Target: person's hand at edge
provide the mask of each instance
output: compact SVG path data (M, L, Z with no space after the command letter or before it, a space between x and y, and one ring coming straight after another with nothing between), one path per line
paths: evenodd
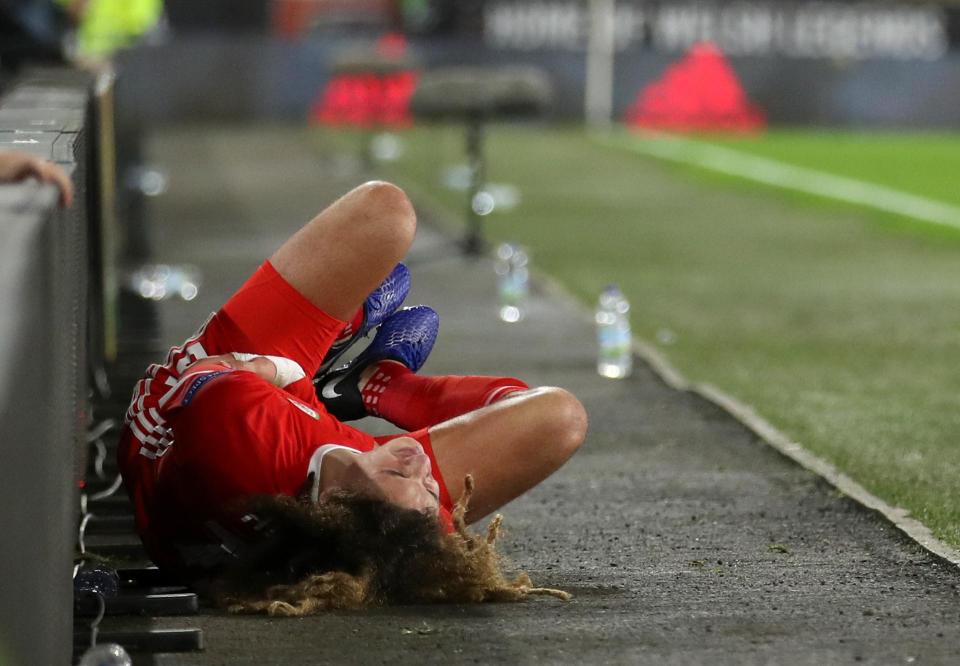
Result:
M74 193L73 185L69 177L63 169L55 164L21 152L5 150L0 150L0 183L21 181L33 177L43 182L55 185L60 190L60 206L67 207L72 204Z

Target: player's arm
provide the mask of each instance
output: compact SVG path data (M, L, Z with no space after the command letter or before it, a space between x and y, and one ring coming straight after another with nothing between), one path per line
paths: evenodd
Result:
M233 354L223 354L202 359L184 369L183 376L196 373L227 369L231 370L251 372L269 383L274 383L276 379L276 366L263 356L256 356L246 360L239 359Z
M275 383L277 374L276 366L267 359L255 361L255 356L225 354L200 359L184 369L180 376L160 399L158 405L161 411L168 414L189 405L198 394L214 384L218 384L230 377L230 384L234 386L242 383L247 391L265 388L265 383Z
M303 383L309 383L302 368L295 362L284 358L235 352L203 358L184 369L179 378L159 400L159 406L161 410L168 412L187 406L200 391L228 376L233 376L235 381L247 382L247 378L252 382L247 388L263 387L259 380L289 391Z
M198 361L184 370L184 375L197 372L227 368L233 370L250 372L271 384L283 388L303 378L305 374L303 370L296 362L285 358L234 352L205 358Z

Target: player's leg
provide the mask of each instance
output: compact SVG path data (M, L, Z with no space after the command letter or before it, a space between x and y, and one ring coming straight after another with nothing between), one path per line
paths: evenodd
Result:
M526 383L514 377L449 375L437 376L419 375L400 363L387 360L370 367L361 378L360 392L367 414L382 418L405 430L411 431L427 428L475 410L495 403L514 393L530 389Z
M349 369L336 371L318 379L319 397L329 412L341 421L350 421L370 416L379 417L407 431L424 429L499 401L514 393L530 389L524 381L511 377L446 375L436 376L420 375L402 361L386 360L355 370L353 376L360 374L354 385L349 385Z
M444 376L422 376L416 373L426 360L437 337L439 317L430 307L421 305L393 313L385 319L375 338L365 351L344 366L321 374L315 381L318 397L329 413L341 421L350 421L370 416L380 417L405 430L412 431L424 429L496 402L511 394L530 388L524 381L512 377L448 375Z
M420 442L433 452L438 481L445 480L451 499L462 495L464 477L471 473L477 483L467 520L476 520L528 490L559 468L582 443L586 432L586 413L576 397L559 388L528 389L523 381L505 377L419 377L414 374L424 363L436 338L438 318L426 305L401 311L386 320L369 348L343 369L326 374L316 386L320 398L331 414L344 421L374 414L414 431L429 424L429 442Z
M451 497L455 499L462 494L464 477L469 473L474 477L475 489L467 517L468 522L476 521L538 484L559 468L581 445L586 435L587 417L584 408L573 395L563 389L547 387L516 392L496 403L437 425L429 429L431 444L436 461Z
M408 250L415 232L416 222L412 205L401 189L389 183L374 181L357 187L333 203L291 237L268 260L282 277L317 308L338 319L349 322L365 299L391 271Z
M207 355L239 351L284 357L295 361L312 377L342 335L348 322L359 325L368 312L361 307L367 297L397 265L412 241L415 229L415 216L409 200L398 187L383 182L369 182L354 189L333 203L286 241L228 301L212 321L201 342ZM377 303L396 306L405 294L402 290Z

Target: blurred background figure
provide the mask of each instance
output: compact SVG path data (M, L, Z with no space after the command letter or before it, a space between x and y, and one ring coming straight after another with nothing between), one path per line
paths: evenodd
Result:
M50 0L0 0L0 66L10 68L24 61L39 62L63 62L63 41L69 27L69 17L58 5Z
M109 56L119 49L128 48L142 41L148 42L155 41L162 37L165 26L163 11L163 0L57 0L76 26L74 50L79 57L87 59L101 59Z
M3 0L0 4L0 58L8 68L23 62L63 62L67 60L95 61L108 58L119 49L131 47L142 42L154 42L161 38L165 28L163 0Z

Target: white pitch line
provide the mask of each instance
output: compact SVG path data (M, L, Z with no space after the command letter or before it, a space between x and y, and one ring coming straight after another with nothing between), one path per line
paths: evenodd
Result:
M755 434L761 441L828 483L866 509L878 513L894 527L929 553L956 567L960 567L960 551L934 536L931 530L902 507L892 505L879 498L825 459L816 455L772 425L751 407L710 384L704 383L692 383L653 345L634 336L632 349L671 389L695 394L720 408ZM538 272L535 278L547 294L559 300L564 301L588 323L593 324L593 314L583 303L554 278Z
M794 190L863 206L960 230L960 207L884 186L808 168L791 165L782 162L703 142L670 135L649 133L637 136L594 134L595 138L606 145L628 149L658 158L699 167L759 182L783 189Z
M940 202L859 181L756 157L720 147L679 138L657 135L656 139L631 138L630 147L654 156L728 173L789 189L794 189L894 212L960 229L960 209ZM633 349L672 389L694 393L721 408L753 432L763 441L804 468L817 475L864 507L880 514L893 526L927 551L950 564L960 567L960 551L935 537L926 525L912 517L906 509L888 504L831 464L788 437L758 414L753 408L709 384L692 384L652 345L634 337ZM608 134L594 134L598 141L614 147L624 147ZM565 289L550 280L554 292L577 302ZM924 214L903 207L919 203Z
M856 481L839 470L828 461L814 454L800 444L792 440L758 414L753 408L709 384L698 384L690 388L690 390L723 409L755 433L759 438L802 467L824 479L844 494L866 508L880 514L896 528L929 552L955 566L960 567L960 551L937 538L925 524L911 516L907 509L889 504L869 491Z

